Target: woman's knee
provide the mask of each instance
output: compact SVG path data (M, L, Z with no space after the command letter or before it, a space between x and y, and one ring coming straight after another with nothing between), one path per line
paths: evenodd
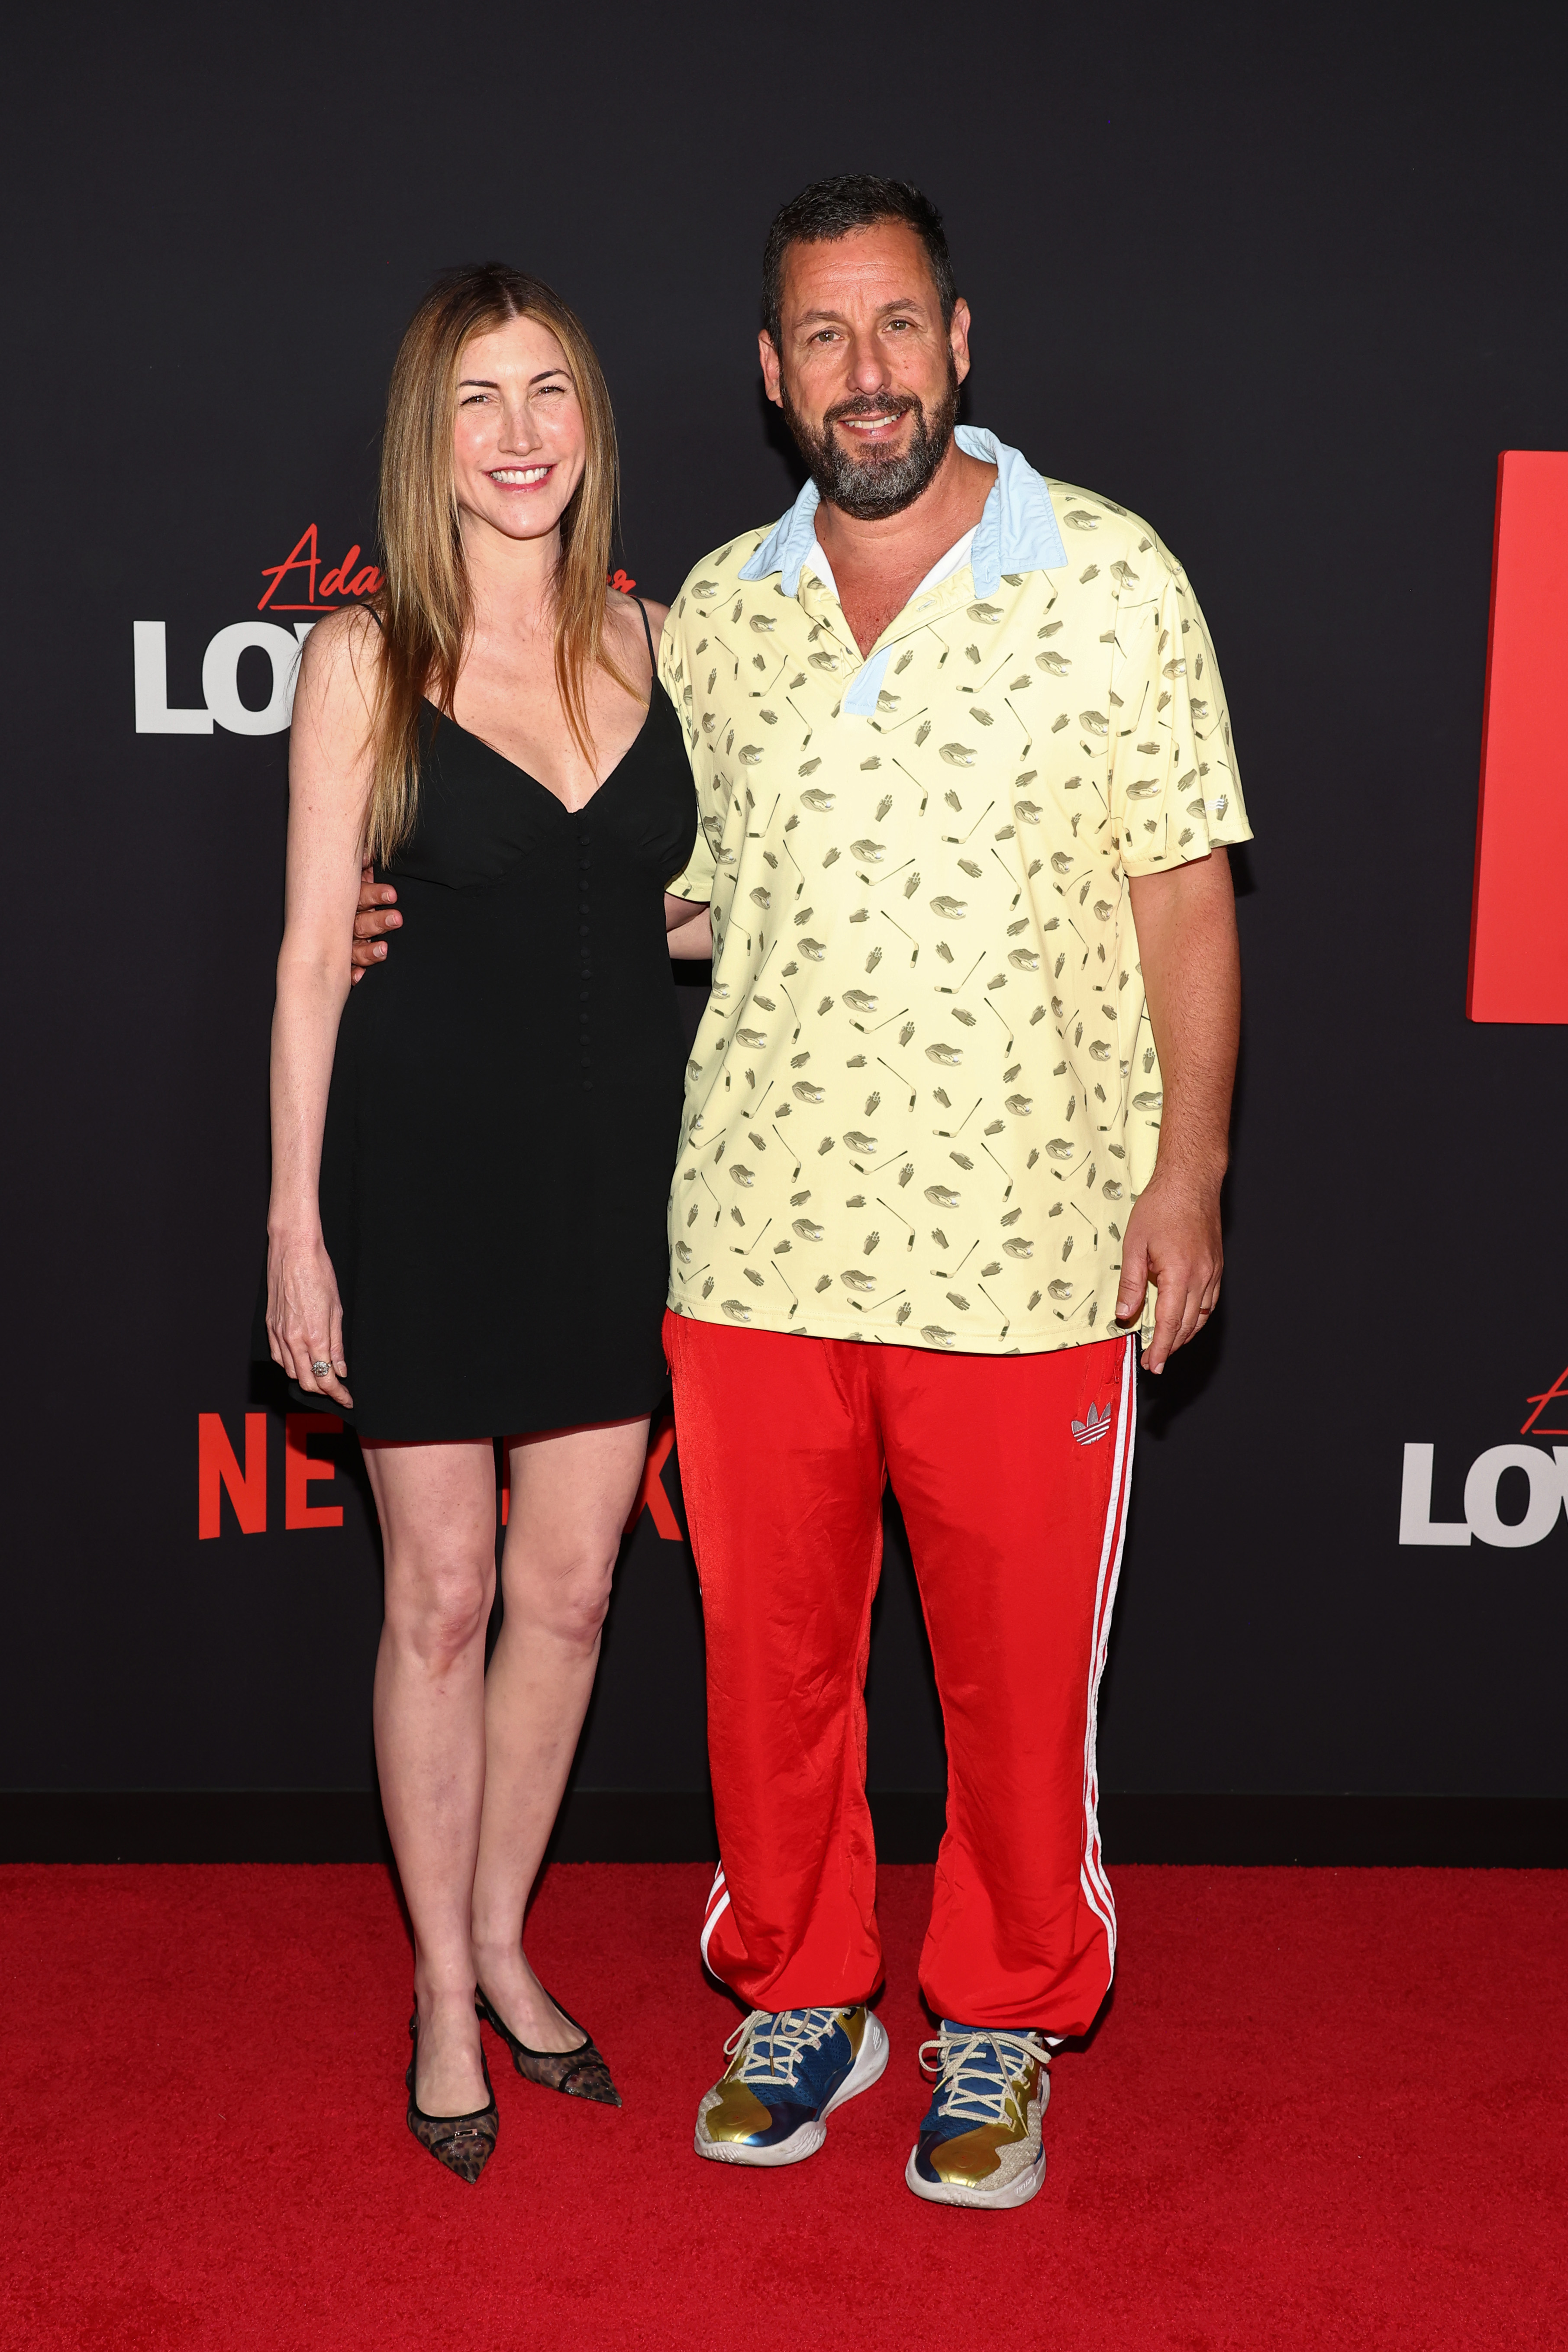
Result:
M390 1633L427 1663L442 1666L452 1663L485 1637L493 1588L493 1570L488 1562L460 1558L426 1559L416 1562L389 1561L385 1617Z
M549 1561L533 1560L507 1582L507 1604L532 1624L572 1647L589 1652L598 1642L608 1609L616 1554L585 1549L568 1558Z

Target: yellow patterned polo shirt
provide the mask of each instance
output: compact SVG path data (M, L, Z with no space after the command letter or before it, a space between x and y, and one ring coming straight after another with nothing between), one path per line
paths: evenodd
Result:
M863 662L816 548L812 485L772 532L748 531L696 567L664 628L659 673L686 725L701 817L696 853L673 891L712 903L713 992L690 1058L670 1217L672 1308L702 1320L966 1352L1045 1351L1109 1335L1127 1215L1155 1165L1162 1099L1128 881L1249 837L1220 678L1199 606L1179 564L1146 524L1108 499L1044 479L990 435L961 426L960 446L1000 469L965 562L914 595Z

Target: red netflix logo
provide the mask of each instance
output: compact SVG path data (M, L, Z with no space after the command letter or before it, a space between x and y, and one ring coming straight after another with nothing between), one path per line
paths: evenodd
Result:
M198 1539L214 1539L223 1531L222 1496L226 1495L241 1534L265 1533L268 1516L267 1466L268 1415L259 1411L245 1414L243 1460L237 1454L220 1414L198 1414ZM284 1526L287 1530L334 1528L343 1525L342 1505L315 1504L309 1499L310 1484L335 1479L336 1465L310 1454L308 1442L314 1435L342 1432L341 1415L318 1412L289 1412L285 1418Z
M650 1515L660 1538L669 1541L684 1541L683 1534L664 1485L662 1473L674 1447L675 1433L672 1421L667 1418L650 1426L648 1449L639 1486L623 1532L628 1536L635 1530L645 1510ZM510 1454L503 1446L501 1456L500 1492L500 1520L503 1527L509 1524L510 1492Z
M221 1413L198 1413L198 1539L216 1539L225 1531L224 1497L227 1498L234 1523L245 1536L267 1532L268 1414L257 1411L245 1414L242 1451L237 1452ZM310 1452L310 1438L342 1432L343 1424L340 1415L327 1412L289 1412L284 1419L284 1528L289 1531L342 1528L342 1505L311 1502L310 1485L335 1479L336 1465ZM652 1427L642 1477L625 1530L632 1534L646 1509L662 1540L681 1542L684 1537L662 1478L674 1444L674 1424L667 1418ZM502 1449L500 1511L502 1527L508 1523L510 1498L510 1455Z

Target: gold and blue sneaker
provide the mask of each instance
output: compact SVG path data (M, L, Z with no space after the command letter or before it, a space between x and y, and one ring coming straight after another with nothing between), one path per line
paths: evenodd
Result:
M863 2003L847 2007L795 2009L775 2013L752 2011L724 2046L731 2064L700 2105L694 2143L697 2154L720 2162L777 2168L800 2161L818 2150L826 2137L826 2120L837 2106L875 2084L888 2066L889 2038L879 2021Z
M1001 2210L1021 2206L1036 2195L1043 2182L1046 2164L1040 2127L1049 2095L1049 2050L1027 2032L970 2028L942 2020L938 2039L921 2046L921 2068L936 2076L935 2094L905 2169L908 2187L921 2199L965 2207Z

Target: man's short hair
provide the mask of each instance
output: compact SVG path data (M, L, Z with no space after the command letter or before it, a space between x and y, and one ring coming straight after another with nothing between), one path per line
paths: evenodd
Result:
M764 247L762 298L762 322L776 350L781 342L784 265L788 247L795 243L836 242L853 231L892 219L912 226L923 244L941 306L944 327L950 325L956 299L955 282L940 210L913 184L870 174L850 173L813 183L782 208L772 224Z

